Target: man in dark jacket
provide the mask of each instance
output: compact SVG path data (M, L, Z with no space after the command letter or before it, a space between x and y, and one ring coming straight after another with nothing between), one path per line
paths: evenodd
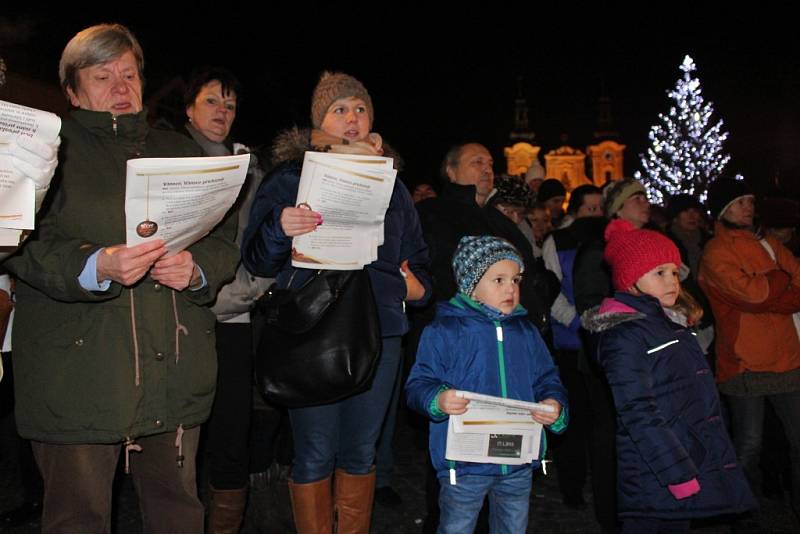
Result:
M504 238L510 242L519 250L525 264L525 280L521 288L521 303L529 312L530 319L541 329L546 323L547 311L557 293L558 282L553 275L547 276L541 269L537 269L530 244L514 223L489 202L494 192L494 181L493 160L488 150L478 143L468 143L455 146L448 151L442 164L442 177L445 182L439 197L426 200L417 204L424 236L429 248L434 285L434 300L446 300L453 296L457 290L451 267L452 257L461 238L467 235L491 235Z

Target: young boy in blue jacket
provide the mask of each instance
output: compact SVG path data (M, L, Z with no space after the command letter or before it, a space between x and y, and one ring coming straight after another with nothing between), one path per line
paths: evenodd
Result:
M453 259L453 268L459 293L448 302L439 303L436 319L423 331L416 362L406 385L406 396L410 406L431 418L429 448L433 465L440 480L440 518L439 533L472 533L485 496L490 495L490 532L524 532L527 527L532 471L541 465L537 460L530 465L506 465L447 461L445 455L449 415L459 415L467 411L469 401L455 396L456 389L527 401L534 401L553 406L553 412L531 411L532 418L555 432L563 432L567 422L567 395L551 357L537 330L526 318L527 311L519 305L519 287L524 266L519 252L507 241L491 236L465 236L460 242Z

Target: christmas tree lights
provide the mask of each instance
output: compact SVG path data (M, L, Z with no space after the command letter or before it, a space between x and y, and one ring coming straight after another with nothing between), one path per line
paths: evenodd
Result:
M636 172L635 177L641 181L647 190L651 202L661 205L671 196L679 194L694 194L701 202L705 201L709 184L719 176L731 157L722 151L722 146L729 134L721 131L723 121L719 120L713 126L709 126L713 110L711 103L704 103L700 83L692 74L696 69L694 61L687 55L680 66L683 76L677 82L675 88L666 93L674 102L667 114L659 114L659 123L651 127L649 134L651 144L646 153L640 156L644 172Z

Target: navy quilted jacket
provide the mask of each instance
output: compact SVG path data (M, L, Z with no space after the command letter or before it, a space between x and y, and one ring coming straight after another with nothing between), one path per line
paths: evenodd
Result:
M584 327L598 335L596 357L608 377L617 411L618 497L618 514L623 517L638 516L671 519L702 517L741 512L756 506L742 469L737 465L735 452L721 417L719 399L712 373L700 348L690 331L668 320L656 298L617 292L613 300L608 299L599 307L588 311L583 318ZM670 492L668 486L686 482L695 478L700 482L700 493L678 501Z

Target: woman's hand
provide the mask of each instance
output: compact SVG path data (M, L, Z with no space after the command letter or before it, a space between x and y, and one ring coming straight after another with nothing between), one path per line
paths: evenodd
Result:
M467 411L469 400L462 398L456 397L456 390L452 389L448 389L439 393L437 400L437 407L444 413L451 415L459 415L464 413Z
M561 405L555 399L546 399L539 402L542 404L550 405L555 408L554 412L546 412L531 410L531 413L533 420L545 426L553 424L559 417L561 412Z
M425 288L411 270L408 265L408 260L404 260L400 265L400 269L404 276L407 292L405 300L408 301L413 301L422 299L425 294Z
M323 223L322 215L309 209L292 207L285 207L281 213L280 220L281 227L286 236L292 237L308 233L316 229L317 226Z

